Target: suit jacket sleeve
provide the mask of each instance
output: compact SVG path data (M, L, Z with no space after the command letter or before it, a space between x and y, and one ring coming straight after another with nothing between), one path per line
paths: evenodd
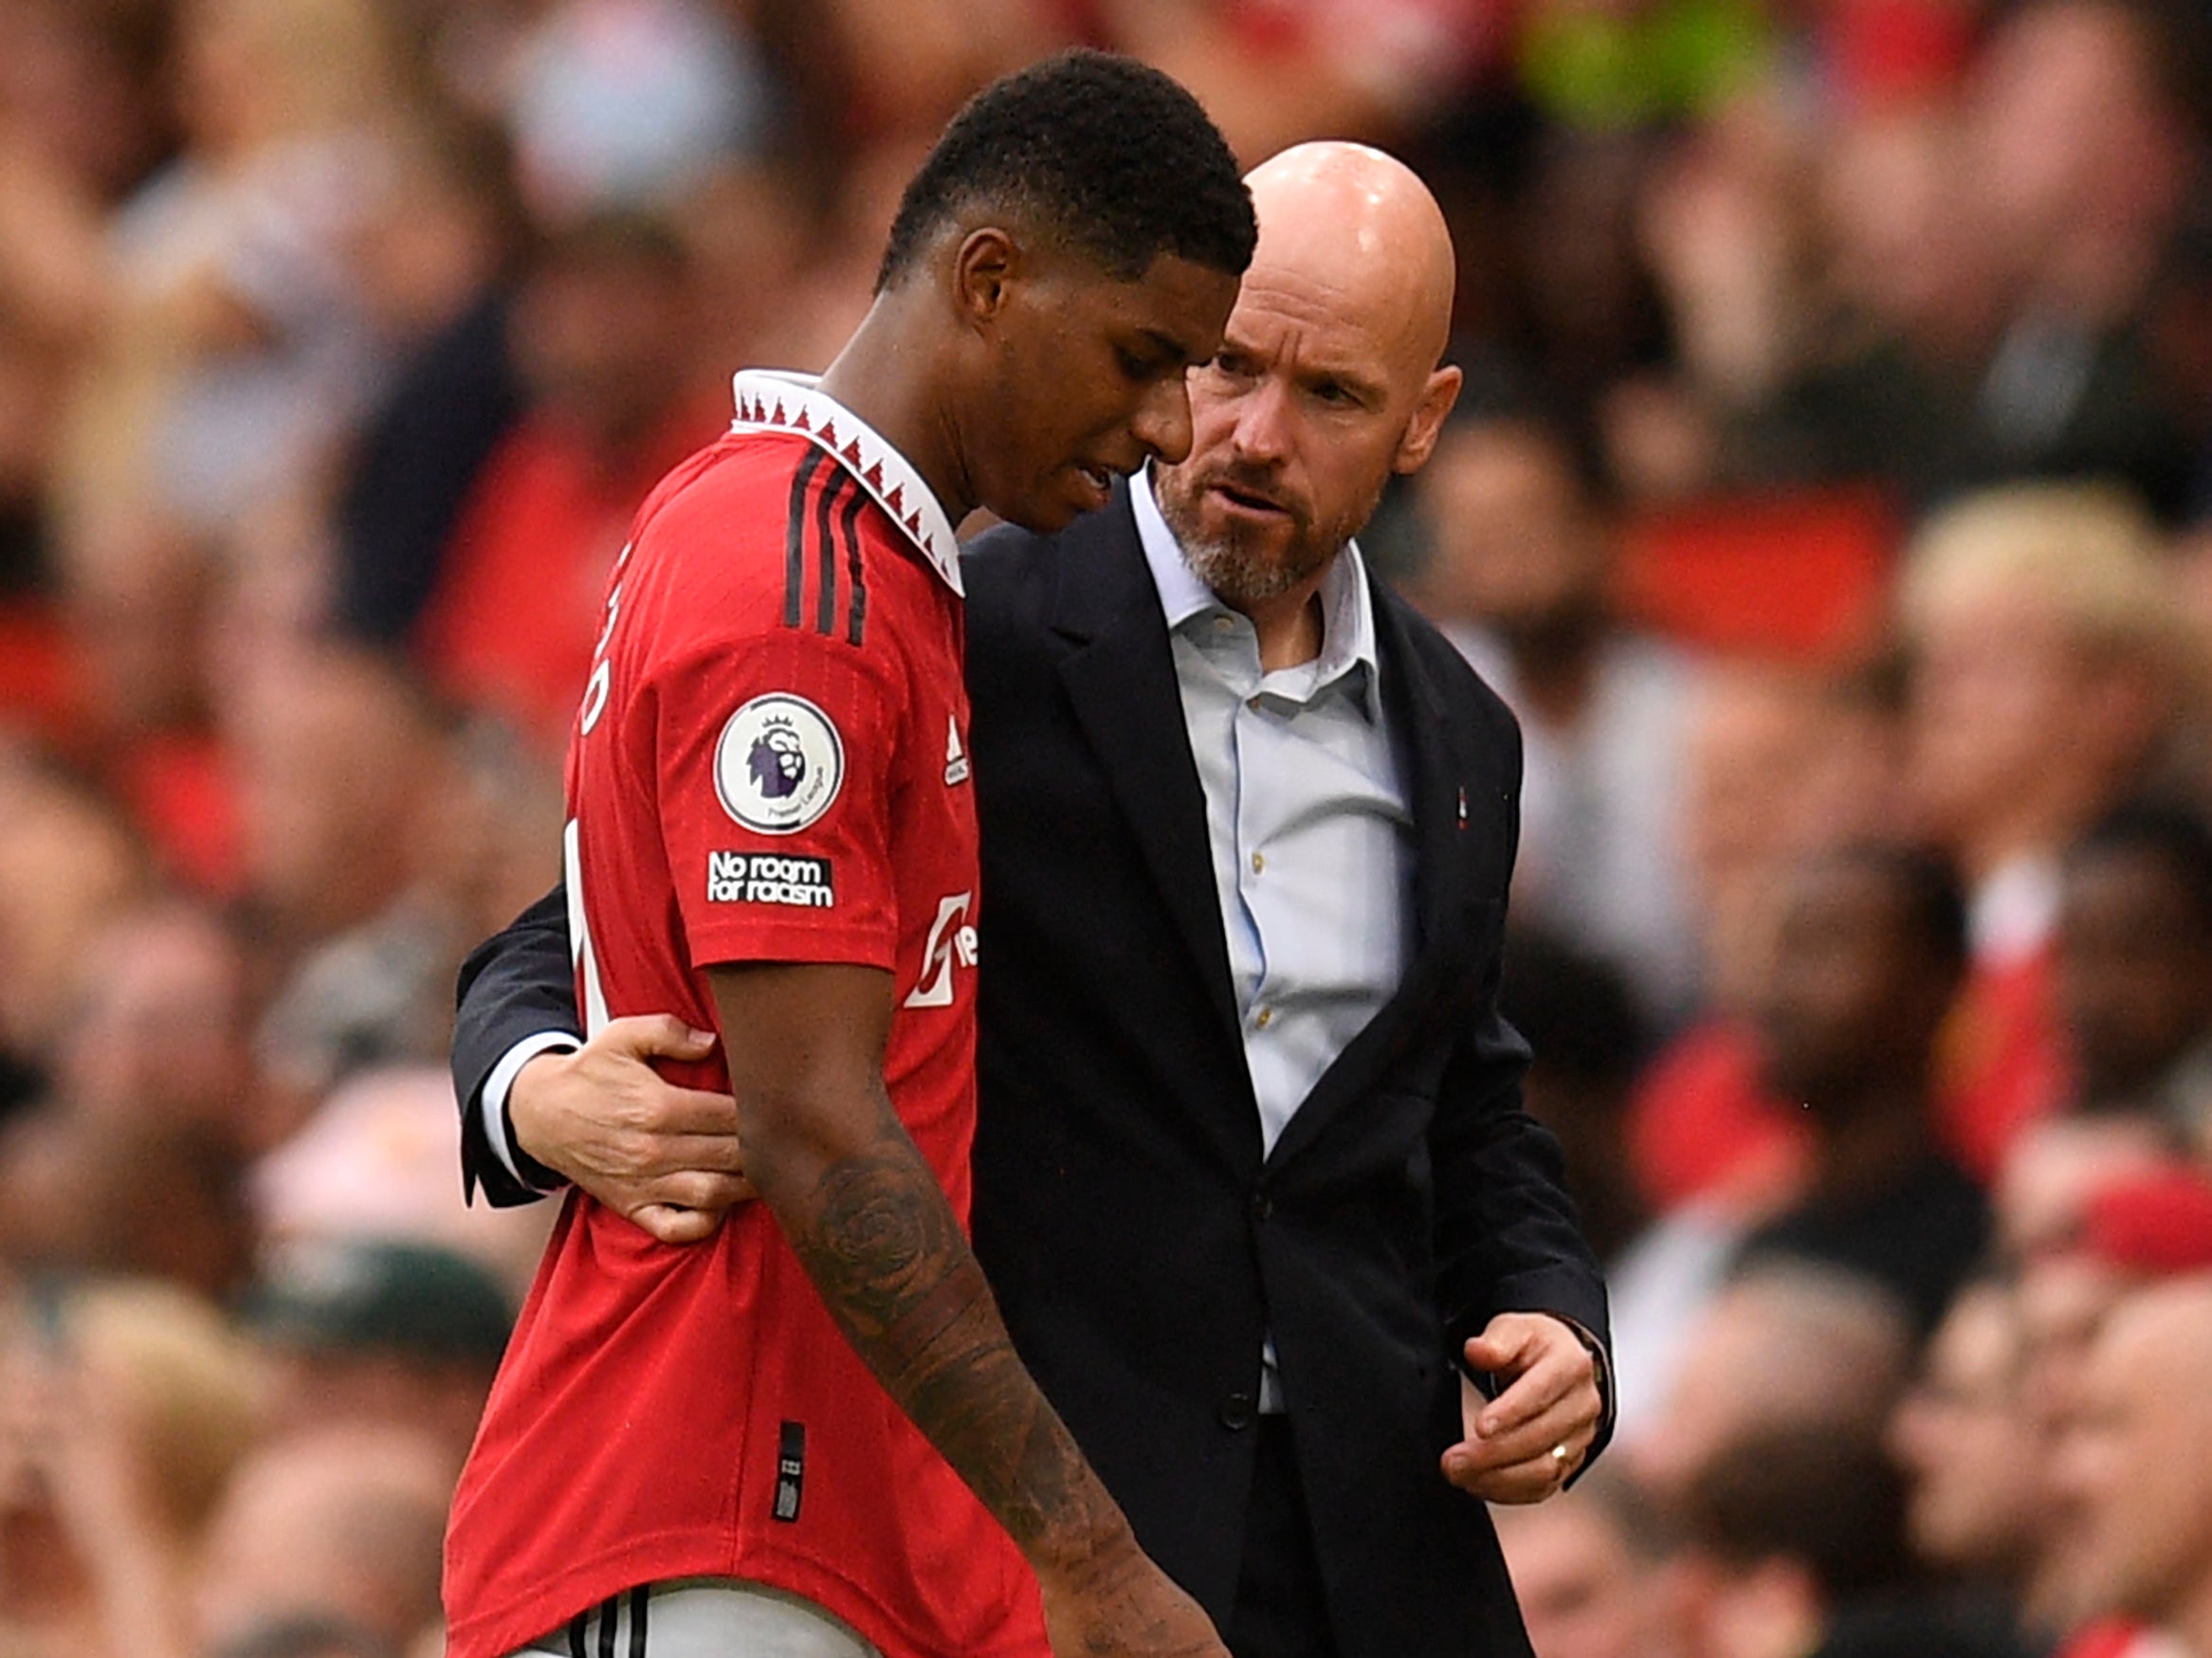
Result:
M464 1195L471 1200L479 1185L493 1207L508 1207L533 1201L543 1193L515 1179L487 1142L481 1107L483 1088L502 1059L519 1042L544 1031L580 1032L581 1023L576 1004L564 891L557 885L468 956L460 972L451 1066L461 1117Z
M1431 1138L1437 1200L1436 1243L1442 1305L1452 1357L1499 1312L1530 1311L1554 1314L1575 1325L1595 1344L1605 1408L1592 1457L1610 1436L1613 1419L1609 1320L1604 1283L1566 1188L1563 1157L1554 1136L1524 1109L1521 1089L1530 1051L1498 1009L1506 897L1503 879L1474 947L1479 967L1460 1032L1444 1068ZM1517 811L1506 827L1509 842L1517 839ZM1513 767L1517 796L1518 743Z

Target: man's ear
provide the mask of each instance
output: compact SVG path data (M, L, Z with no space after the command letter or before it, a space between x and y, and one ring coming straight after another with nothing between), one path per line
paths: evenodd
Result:
M955 252L952 268L952 297L960 315L973 326L985 329L996 319L1005 306L1011 282L1016 278L1023 262L1023 249L1002 228L984 226L968 232Z
M1445 421L1454 406L1463 382L1462 371L1456 366L1443 366L1430 374L1393 460L1393 470L1403 476L1418 471L1428 461L1435 446Z

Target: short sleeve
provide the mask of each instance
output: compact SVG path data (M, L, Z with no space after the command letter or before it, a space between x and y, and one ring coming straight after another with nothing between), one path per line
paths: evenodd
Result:
M905 704L887 660L810 629L776 629L709 648L696 647L653 674L654 755L664 847L692 968L756 959L896 966L897 910L889 831L891 766Z

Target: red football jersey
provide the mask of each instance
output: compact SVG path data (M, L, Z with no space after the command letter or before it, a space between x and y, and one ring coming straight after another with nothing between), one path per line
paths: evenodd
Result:
M941 510L905 462L847 411L800 381L746 374L733 432L677 469L649 500L610 585L606 625L569 752L567 875L580 1002L592 1029L619 1014L670 1011L705 1029L716 1021L706 968L744 960L867 963L893 971L898 1003L884 1066L889 1099L965 1221L974 1108L976 820L967 770L957 548ZM452 1658L499 1658L611 1595L642 1583L694 1576L730 1576L790 1590L837 1614L892 1658L1046 1653L1035 1584L1009 1538L877 1384L840 1334L764 1204L740 1207L708 1244L669 1248L574 1191L568 1195L498 1376L457 1496L448 1542L446 1585ZM716 1089L773 1030L738 1030L683 1082Z

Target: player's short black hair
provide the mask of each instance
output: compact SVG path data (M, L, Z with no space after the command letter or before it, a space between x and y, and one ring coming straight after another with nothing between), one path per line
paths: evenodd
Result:
M1169 76L1132 59L1079 47L1056 55L985 87L958 114L907 186L892 226L875 288L879 293L904 277L936 234L960 212L981 203L1021 213L1091 254L1109 276L1134 281L1162 253L1239 277L1250 263L1257 233L1252 206L1228 144L1192 95Z

